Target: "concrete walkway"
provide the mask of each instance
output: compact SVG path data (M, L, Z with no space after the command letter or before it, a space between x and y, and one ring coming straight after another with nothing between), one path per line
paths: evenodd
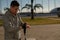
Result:
M30 28L32 29L27 29L27 33L26 36L27 40L60 40L60 24L53 24L49 25L35 25ZM0 40L4 40L3 37L4 37L3 32L4 34L3 27L0 27ZM22 38L24 38L23 36Z

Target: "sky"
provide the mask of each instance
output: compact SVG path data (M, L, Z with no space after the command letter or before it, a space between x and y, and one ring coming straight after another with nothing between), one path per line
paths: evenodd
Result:
M34 0L34 4L33 2L34 6L36 4L41 4L43 7L43 12L49 12L53 9L57 7L60 7L60 0ZM12 0L0 0L0 9L4 14L4 8L7 7L9 8L10 4ZM25 7L25 4L30 4L31 2L31 0L16 0L19 2L20 6L19 8L21 9L24 5ZM36 8L36 12L42 12L42 8L38 8L40 9ZM22 12L27 12L27 9L23 9ZM30 11L30 10L29 9L29 11Z

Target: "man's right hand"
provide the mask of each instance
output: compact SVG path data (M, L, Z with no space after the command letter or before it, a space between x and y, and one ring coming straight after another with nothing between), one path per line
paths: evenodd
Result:
M22 26L19 27L21 31L22 27Z

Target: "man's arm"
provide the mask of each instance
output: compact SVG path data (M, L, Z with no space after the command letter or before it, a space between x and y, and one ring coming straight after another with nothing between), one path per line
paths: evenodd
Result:
M21 17L19 17L20 22L19 20L19 23L21 27L24 23Z
M22 18L20 17L19 16L20 23L19 21L20 27L21 25L23 29L28 28L32 27L29 25L28 24L27 22L23 22Z

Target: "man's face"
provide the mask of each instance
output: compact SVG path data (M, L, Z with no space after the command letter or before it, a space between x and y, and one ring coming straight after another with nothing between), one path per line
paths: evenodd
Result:
M10 9L13 14L16 14L18 12L19 6L13 6L15 7L11 6Z

